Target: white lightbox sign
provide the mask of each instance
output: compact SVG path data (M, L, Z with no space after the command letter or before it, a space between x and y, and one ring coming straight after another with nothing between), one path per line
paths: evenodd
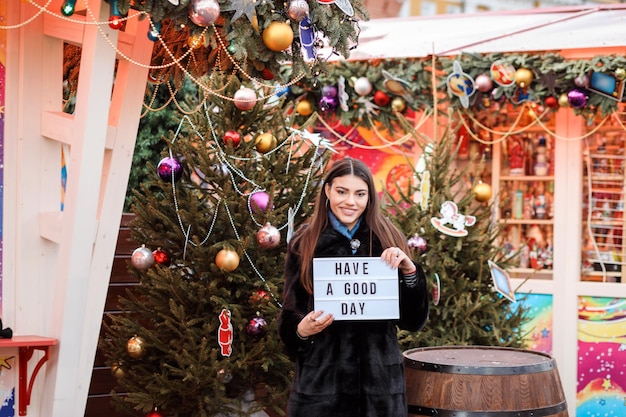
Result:
M315 310L323 310L324 314L329 313L333 314L335 320L388 320L399 319L399 286L397 270L392 268L384 261L378 257L356 258L313 258L314 306Z

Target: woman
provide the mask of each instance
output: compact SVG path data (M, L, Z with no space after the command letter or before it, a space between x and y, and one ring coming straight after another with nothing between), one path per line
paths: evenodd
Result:
M313 217L292 237L286 261L284 300L279 321L279 331L287 352L296 362L296 370L288 406L288 417L407 417L403 361L396 335L397 327L412 331L418 331L427 321L429 305L423 271L408 257L409 249L403 234L381 213L372 175L365 164L350 157L335 162L328 173L319 195ZM398 271L400 286L400 319L395 321L387 320L365 321L335 321L332 315L313 310L312 258L335 257L367 257L378 256Z

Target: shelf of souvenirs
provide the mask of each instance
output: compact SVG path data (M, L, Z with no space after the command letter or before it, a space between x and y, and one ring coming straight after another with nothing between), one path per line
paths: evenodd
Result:
M554 224L554 219L526 219L504 218L499 219L499 223L506 225L550 225Z
M507 270L512 278L529 279L552 279L553 271L552 269L540 269L527 268L515 267L507 269Z
M622 276L626 271L623 267L624 252L625 248L621 243L621 236L618 236L615 243L602 242L604 243L598 246L596 251L591 246L587 246L582 253L582 261L581 276L583 281L612 282L622 282Z
M584 269L581 272L581 281L604 282L609 282L616 283L626 282L626 280L622 280L622 271L600 271Z
M521 181L525 182L554 181L554 176L552 175L541 176L531 175L502 175L499 177L500 181Z

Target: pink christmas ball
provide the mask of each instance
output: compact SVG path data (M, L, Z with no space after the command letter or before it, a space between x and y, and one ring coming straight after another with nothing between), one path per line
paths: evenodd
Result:
M481 74L476 77L475 82L476 86L479 91L484 93L487 92L491 91L493 84L491 79L488 75L484 74Z
M217 0L191 0L189 4L189 17L192 22L199 26L205 27L215 22L220 14L220 7Z
M578 76L574 79L574 82L576 86L585 88L589 87L590 79L589 81L589 77L587 74L583 74Z
M264 191L256 191L250 195L250 206L254 214L255 213L264 213L268 208L270 197L268 193Z
M234 95L234 103L237 108L243 111L249 110L255 107L257 98L256 93L251 88L241 87Z
M409 238L407 244L408 242L409 247L416 249L423 253L427 250L427 243L425 239L423 237L419 236L414 236L410 238Z
M260 229L257 233L257 241L262 247L267 248L273 248L279 245L280 241L280 231L275 227L269 223L268 223Z

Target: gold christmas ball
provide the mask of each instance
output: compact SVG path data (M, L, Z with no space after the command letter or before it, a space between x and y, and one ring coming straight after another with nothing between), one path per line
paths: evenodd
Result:
M619 68L615 70L615 76L618 80L622 81L622 80L626 79L626 69L622 68Z
M404 99L400 97L396 97L392 100L391 105L392 109L398 112L403 112L406 108L406 103Z
M307 99L302 99L297 103L296 107L296 111L299 115L304 116L308 116L312 114L313 108L311 102Z
M216 256L215 261L216 265L221 269L231 272L235 270L238 266L240 261L240 257L236 251L231 249L226 248L219 251Z
M293 31L290 25L284 22L273 21L263 32L263 41L267 48L275 52L280 52L290 47L293 41L294 35Z
M568 95L565 93L564 93L560 95L558 99L558 105L561 107L569 107L569 102Z
M138 359L144 356L146 352L145 341L142 337L136 335L128 340L126 349L128 354L133 358Z
M125 375L124 371L122 367L122 362L114 362L111 367L111 372L113 376L117 379L123 378Z
M192 49L197 49L204 45L205 41L204 36L201 34L194 34L189 36L187 42L188 42L188 46Z
M518 86L522 88L524 88L528 87L531 83L533 79L533 73L530 69L526 68L521 68L516 71L515 76L515 81Z
M268 132L260 134L256 137L255 143L257 151L264 154L274 149L277 145L277 140L275 136Z
M492 195L492 189L490 185L482 182L481 182L474 186L473 192L475 193L475 199L480 202L488 202Z

